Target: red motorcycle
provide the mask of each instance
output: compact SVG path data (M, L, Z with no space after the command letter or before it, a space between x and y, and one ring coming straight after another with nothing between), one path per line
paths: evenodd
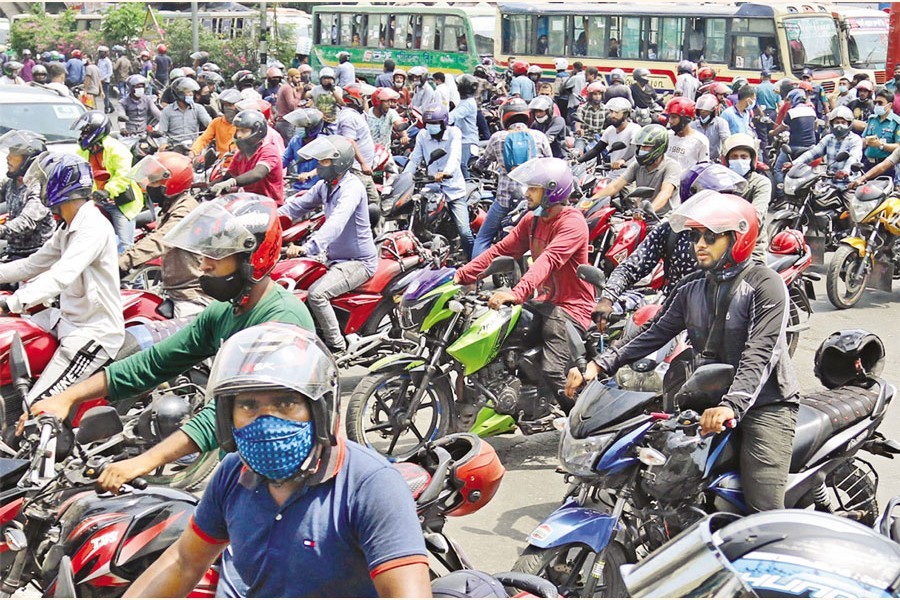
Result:
M658 219L646 199L655 196L655 189L642 187L634 190L622 199L621 203L607 198L582 200L578 205L584 214L589 227L589 260L591 265L601 268L608 275L629 256L631 255L648 233L648 219L654 222ZM639 199L644 201L638 204Z
M813 259L812 251L801 231L789 229L779 233L770 241L766 261L768 266L780 274L788 289L790 301L788 328L786 329L790 356L793 356L798 344L800 332L809 327L802 323L801 313L806 313L806 320L812 313L811 300L815 299L813 282L822 279L819 275L808 271Z

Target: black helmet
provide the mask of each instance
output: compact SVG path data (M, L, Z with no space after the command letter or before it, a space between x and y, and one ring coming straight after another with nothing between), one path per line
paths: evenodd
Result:
M239 90L249 87L255 84L255 79L253 74L251 71L244 69L236 72L232 77L233 82Z
M23 162L16 170L7 172L8 178L14 178L24 174L38 155L46 151L46 141L43 136L27 130L12 130L0 136L0 149L5 149L12 155L25 157Z
M456 82L457 84L457 89L462 100L474 96L478 88L478 80L473 75L463 74L457 78Z
M71 125L70 130L80 130L79 145L83 150L88 150L92 147L98 145L111 132L111 121L103 111L93 110L83 114Z
M251 133L249 136L242 138L235 137L235 143L243 155L248 156L252 156L256 151L268 133L268 126L265 118L262 113L257 110L243 110L234 117L232 124L235 128L244 129L250 129Z
M863 329L851 329L835 332L824 340L817 350L814 359L814 373L824 386L832 389L854 382L864 381L867 376L878 376L883 371L885 354L884 345L878 336Z

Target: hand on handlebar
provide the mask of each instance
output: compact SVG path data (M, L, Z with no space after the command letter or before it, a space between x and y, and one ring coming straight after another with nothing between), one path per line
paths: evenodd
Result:
M593 361L589 361L583 374L575 367L571 368L568 373L564 392L568 398L573 398L580 387L585 384L598 378L604 371Z
M286 248L286 258L293 258L301 256L306 256L306 251L304 247L299 245L291 244Z
M861 178L859 178L850 182L849 181L848 188L847 186L848 191L852 191L859 187L859 186L864 184L866 182Z
M613 311L613 302L607 298L601 298L595 307L592 313L592 319L597 325L599 332L605 332L607 328L609 316Z
M97 480L96 486L104 491L119 495L123 490L123 486L144 475L152 471L157 466L146 464L145 456L138 456L133 458L109 464L102 471ZM133 482L133 487L140 488L139 482Z
M790 162L785 162L782 167L782 171L785 172L789 171L792 167L794 165Z
M506 304L516 304L516 297L511 292L503 291L497 291L492 295L488 301L488 307L492 309L496 310Z
M723 406L717 406L705 410L702 414L700 419L701 435L713 434L722 432L728 426L733 424L727 422L736 420L735 412L729 407Z
M66 400L57 395L39 401L34 403L28 412L24 413L19 419L16 429L16 435L21 436L24 430L25 422L29 419L31 415L49 414L61 421L65 420L68 416L72 407Z

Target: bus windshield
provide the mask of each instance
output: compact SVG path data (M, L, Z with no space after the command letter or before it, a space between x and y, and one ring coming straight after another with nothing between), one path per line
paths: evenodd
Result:
M886 64L886 57L888 38L887 30L879 31L850 29L848 42L851 66L857 68L884 69Z
M839 67L841 63L841 55L837 27L832 17L789 17L784 19L784 25L793 69L798 70L808 67L813 69Z

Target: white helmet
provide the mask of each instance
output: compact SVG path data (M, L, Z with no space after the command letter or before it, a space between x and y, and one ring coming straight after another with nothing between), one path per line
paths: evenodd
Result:
M554 65L556 70L566 70L569 65L567 59L563 58L558 58L554 60Z
M334 69L330 67L323 67L319 72L319 79L326 78L330 78L335 79L336 77Z
M841 118L850 123L854 120L854 116L852 111L846 106L838 106L829 113L828 118L829 122L837 118Z
M605 106L608 111L623 112L630 112L633 107L631 102L627 98L615 97L606 102Z
M423 66L415 66L410 68L408 72L408 77L417 77L426 78L428 74L427 68Z
M616 68L611 71L610 76L610 82L614 82L618 79L622 83L624 84L626 79L625 73L621 68Z

